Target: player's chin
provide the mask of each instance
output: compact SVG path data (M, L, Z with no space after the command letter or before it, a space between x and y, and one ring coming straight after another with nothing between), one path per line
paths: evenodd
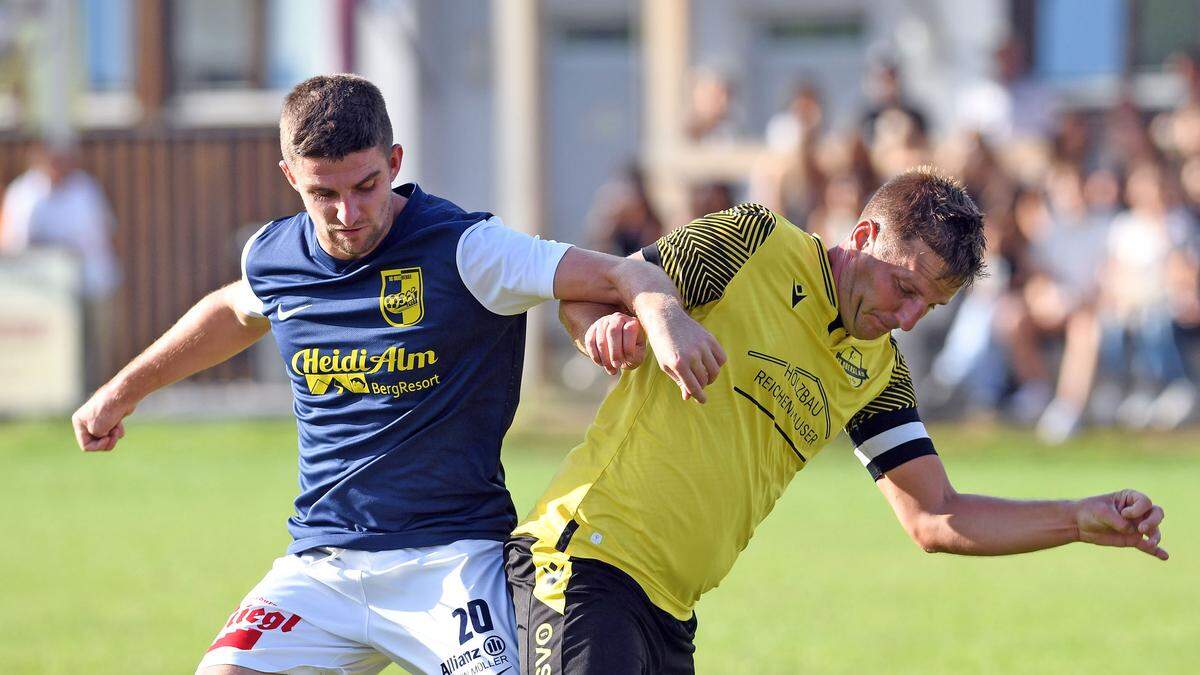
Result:
M853 337L863 340L873 340L878 338L887 333L888 331L881 329L878 325L874 325L870 322L858 322L848 331Z

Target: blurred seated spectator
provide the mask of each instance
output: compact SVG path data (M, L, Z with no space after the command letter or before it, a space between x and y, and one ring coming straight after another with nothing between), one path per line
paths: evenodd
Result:
M926 383L921 392L921 402L935 411L993 417L1006 390L1009 359L998 338L998 312L1003 298L1013 287L1014 271L1023 267L1027 243L1015 223L1013 205L1020 197L1005 174L999 173L979 194L985 214L986 264L988 275L978 280L951 305L955 312L942 345L932 363Z
M1060 164L1072 164L1083 169L1095 165L1095 158L1091 156L1096 150L1088 117L1082 111L1071 110L1060 116L1051 136L1051 151L1053 161Z
M820 237L828 246L832 246L844 237L849 230L853 228L865 202L866 195L857 176L849 172L844 172L830 177L825 183L823 196L820 205L812 211L804 225L805 230Z
M1158 143L1171 156L1184 161L1200 156L1200 51L1192 50L1174 54L1168 59L1167 68L1175 74L1181 86L1182 97L1177 106L1171 110L1158 114L1152 125L1153 135Z
M1028 359L1032 362L1024 378L1027 383L1048 388L1045 367L1049 355L1045 348L1046 339L1062 339L1062 353L1054 384L1054 398L1039 417L1037 429L1040 439L1050 443L1061 443L1078 431L1093 387L1100 347L1100 329L1096 309L1099 286L1098 271L1105 259L1109 213L1089 211L1085 193L1085 181L1078 168L1068 164L1059 164L1046 178L1046 201L1030 206L1046 208L1026 214L1030 270L1020 294L1015 300L1019 314L1008 340L1014 359Z
M887 116L901 116L907 120L914 132L922 137L926 136L928 132L927 115L907 99L903 91L899 68L894 62L886 59L877 59L869 67L865 87L868 100L868 105L861 117L859 125L868 145L874 146L880 118Z
M109 375L104 369L111 335L113 294L119 284L119 273L112 243L114 220L108 201L96 180L78 167L78 149L70 138L42 141L32 148L30 166L7 187L0 207L0 253L15 254L36 247L52 247L62 249L74 255L80 267L81 277L80 294L83 300L86 384L89 391Z
M1144 113L1140 110L1134 98L1131 83L1126 83L1122 86L1117 102L1104 114L1104 138L1099 146L1098 165L1112 168L1123 174L1128 175L1134 165L1162 162L1162 153L1151 137Z
M871 163L875 172L885 181L913 167L929 163L931 159L931 151L926 137L912 117L897 109L889 109L876 116L870 149Z
M735 205L734 186L730 183L716 181L698 184L692 187L689 197L689 207L692 219L705 215L728 209Z
M728 140L736 137L737 131L732 109L733 85L727 77L713 69L701 69L694 73L688 109L686 127L687 136L693 141Z
M627 256L654 242L664 233L662 224L650 200L643 172L636 164L629 164L617 178L604 185L597 192L589 218L591 244L594 249L622 256Z
M765 132L765 140L770 150L783 154L790 154L798 151L802 144L814 144L820 136L824 114L821 99L816 87L806 81L796 85L785 109L773 115L768 122Z
M1043 142L1050 136L1059 105L1052 91L1028 73L1025 44L1015 38L1008 38L993 53L993 72L991 78L967 89L958 100L957 124L960 128L982 132L992 143L1003 144L1018 142Z
M803 142L794 153L786 156L777 168L779 172L758 177L751 199L763 202L781 212L792 222L805 228L815 212L823 209L830 176L851 177L857 184L861 198L878 187L878 181L867 149L859 133L848 134L829 134ZM840 239L844 232L839 232L835 240Z
M1167 169L1159 163L1140 163L1133 168L1126 181L1126 199L1130 207L1114 218L1108 240L1101 309L1104 332L1103 359L1108 372L1127 374L1123 382L1105 385L1130 392L1114 411L1116 420L1129 427L1173 428L1187 419L1192 412L1196 394L1177 343L1174 328L1177 313L1195 313L1197 304L1195 240L1195 224L1188 213L1173 202Z

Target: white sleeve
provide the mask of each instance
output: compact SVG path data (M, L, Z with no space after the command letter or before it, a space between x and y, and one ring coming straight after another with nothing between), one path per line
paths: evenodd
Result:
M234 303L237 310L246 315L260 317L264 316L264 302L255 295L249 283L247 272L247 260L251 247L260 235L270 226L269 222L253 234L248 240L243 248L240 265L242 274L240 282L235 287Z
M524 234L505 227L498 217L493 216L468 228L460 238L456 253L458 271L466 287L483 306L494 313L502 315L515 315L553 297L553 283L558 264L571 245Z

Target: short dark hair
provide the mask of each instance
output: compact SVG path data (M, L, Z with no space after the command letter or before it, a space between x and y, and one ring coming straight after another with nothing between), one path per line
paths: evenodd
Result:
M316 76L299 83L285 98L280 119L280 146L285 161L303 157L339 160L352 153L375 147L387 154L392 146L392 130L382 95L377 87L364 78L346 74Z
M984 256L985 244L983 215L961 184L930 166L922 166L903 173L889 180L876 191L865 206L861 218L878 222L883 230L890 230L902 241L921 240L946 263L944 277L961 286L968 286L977 278L984 275Z

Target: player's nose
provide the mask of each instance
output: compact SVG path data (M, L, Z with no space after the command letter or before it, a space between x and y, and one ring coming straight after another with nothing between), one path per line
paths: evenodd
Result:
M905 302L898 311L896 316L898 328L906 332L912 330L929 308L918 299L913 299Z
M347 198L342 200L338 205L338 217L343 226L348 228L354 226L361 213L361 209L357 205L354 200Z

